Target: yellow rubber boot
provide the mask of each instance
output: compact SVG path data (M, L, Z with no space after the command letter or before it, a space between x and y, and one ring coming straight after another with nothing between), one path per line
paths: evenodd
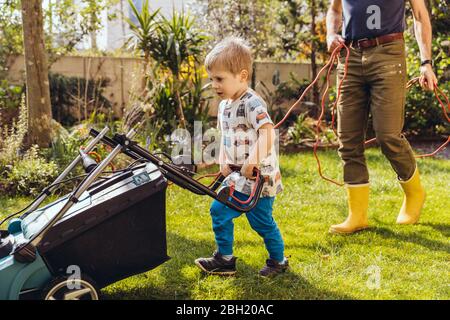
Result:
M369 195L369 184L365 184L361 185L346 185L346 189L348 197L349 214L347 218L343 223L336 225L332 225L329 230L330 233L339 234L350 234L368 228L368 220L367 215Z
M404 199L403 204L397 219L397 224L414 224L418 222L420 216L421 210L425 201L426 194L421 184L419 172L417 166L413 176L409 180L405 181L400 181L400 184L404 192Z

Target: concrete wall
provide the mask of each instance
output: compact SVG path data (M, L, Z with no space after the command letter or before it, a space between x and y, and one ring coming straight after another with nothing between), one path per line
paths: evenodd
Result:
M132 86L139 85L139 81L141 66L141 60L134 58L98 57L78 57L66 56L61 58L51 66L51 72L71 76L85 78L91 80L93 79L106 78L110 80L110 85L105 91L105 98L111 101L116 114L121 115L122 109L127 104ZM298 79L310 79L310 66L307 64L283 63L256 62L255 65L256 84L263 82L270 90L274 89L274 83L286 81L290 79L290 72L294 73ZM24 65L23 56L18 56L11 59L9 74L9 80L15 83L24 83ZM211 107L210 111L211 115L216 115L218 100L214 99L211 103ZM261 86L257 85L256 90L260 92ZM288 101L284 106L291 105Z
M141 60L133 58L90 57L75 57L67 56L61 58L51 66L51 72L62 74L66 76L78 77L91 80L96 79L109 79L110 82L104 93L105 98L111 101L115 113L120 115L123 108L127 103L133 83L139 83L133 80L134 77L139 77ZM13 57L9 71L9 80L15 83L24 83L24 61L23 56Z

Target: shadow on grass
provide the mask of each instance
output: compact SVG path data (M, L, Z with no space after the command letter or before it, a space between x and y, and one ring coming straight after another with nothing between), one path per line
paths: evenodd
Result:
M298 177L300 174L298 169L290 167L282 166L281 165L280 169L282 176L282 177L286 178L291 177Z
M440 251L450 253L450 244L434 240L428 239L420 235L417 232L413 234L403 234L392 230L388 228L379 226L381 222L375 219L378 225L364 231L368 233L374 233L385 238L396 239L403 242L412 243L419 245L431 250L436 251ZM442 232L447 232L447 237L449 230L448 231L449 225L433 224L418 224L425 226L430 226ZM412 228L415 226L403 226L406 228Z
M421 225L430 227L439 232L444 236L450 238L450 224L443 224L425 223L421 223Z
M197 277L186 278L182 271L187 267L195 267L194 260L201 256L210 256L214 249L214 240L194 240L169 232L168 239L169 255L173 258L161 266L160 275L163 279L163 284L157 286L147 283L144 278L139 286L124 289L123 291L115 289L113 293L103 293L103 299L193 299L193 292L198 286L202 287L202 282L208 282L209 277L218 277L204 274L199 271ZM266 279L257 275L259 270L239 259L237 263L238 273L233 277L219 277L206 285L213 285L214 281L218 280L218 285L224 285L223 290L229 287L235 287L236 299L249 299L253 300L262 299L288 299L309 300L313 299L348 300L353 297L325 290L318 289L305 279L292 271L287 272L274 278ZM208 298L206 290L204 298ZM261 250L265 250L261 243ZM260 261L262 266L265 261ZM146 275L139 275L140 278Z
M417 233L411 234L403 234L388 228L373 224L367 229L353 234L343 235L330 235L330 241L340 250L350 242L354 244L363 244L366 240L363 234L375 234L384 238L393 239L406 243L413 243L434 251L439 251L447 253L450 253L450 244L448 243L438 241L425 238ZM424 226L430 226L439 231L448 238L450 230L448 225L444 225L420 224Z

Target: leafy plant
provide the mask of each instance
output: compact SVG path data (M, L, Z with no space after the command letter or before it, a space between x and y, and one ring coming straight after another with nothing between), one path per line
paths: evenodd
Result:
M262 97L267 104L267 108L273 122L277 123L282 119L284 115L283 111L279 106L279 102L277 101L277 97L275 96L275 92L269 89L267 85L262 81L258 83L257 87L260 86L260 90L262 95Z
M4 110L7 109L14 109L19 107L22 95L24 90L23 86L15 85L10 83L5 79L0 80L0 109Z
M293 72L290 72L288 81L281 82L276 86L275 91L275 98L274 96L275 103L280 103L284 101L294 99L298 99L305 89L310 85L311 81L306 79L301 80L297 78ZM308 95L306 98L309 99Z
M49 162L39 154L39 150L37 146L33 146L24 152L23 147L23 143L28 130L28 109L25 101L25 97L23 94L17 121L13 120L12 125L0 128L0 189L8 194L36 195L40 190L50 183L52 179L56 176L58 167L53 161Z
M0 2L0 79L4 79L8 70L9 63L9 58L13 55L21 53L23 51L22 28L20 9L20 0L7 0Z
M142 145L148 150L155 151L169 151L169 142L166 135L164 133L163 129L165 125L165 121L161 119L157 119L151 118L144 121L145 125L140 129L138 139L140 140Z
M140 96L143 101L152 105L151 117L161 120L158 125L160 135L157 140L164 141L163 136L169 134L179 126L189 129L195 120L207 121L209 117L209 97L203 97L204 90L203 83L206 73L199 60L203 53L206 42L206 35L196 26L194 18L183 12L174 12L169 19L156 12L149 13L148 1L144 1L141 12L131 3L129 3L138 21L135 25L131 20L127 20L134 35L133 47L144 53L145 75L145 89Z
M12 194L17 194L35 196L44 188L50 184L56 177L58 172L58 165L52 161L48 162L42 157L38 153L39 150L37 146L32 146L25 154L21 161L17 161L12 168L7 178L9 189Z
M294 73L290 72L290 79L287 81L279 82L273 81L275 88L271 90L264 82L260 82L257 86L261 92L264 99L267 104L269 112L271 116L273 121L276 123L284 117L286 110L282 110L279 106L288 101L297 100L306 88L310 83L310 81L305 79L301 80L297 79ZM291 120L291 119L295 117L289 117L288 123L287 121L284 126L289 125ZM304 101L307 102L308 95Z
M313 128L313 124L310 118L307 118L307 113L301 113L298 117L293 126L289 127L288 132L288 137L290 138L291 142L297 145L302 143L301 142L306 139L310 139L310 140L315 138L315 132Z
M25 101L25 95L23 95L19 111L18 120L13 120L11 127L6 125L4 127L0 127L0 168L3 172L4 168L11 165L21 157L19 153L23 142L28 130L28 108Z
M150 53L152 48L152 43L155 33L157 27L157 23L156 18L159 12L159 9L151 13L149 7L148 0L144 1L141 12L138 10L132 0L127 0L137 20L137 25L130 18L125 18L125 20L128 24L132 33L127 42L128 42L129 47L135 50L139 50L143 52L145 59L145 63L149 62Z
M192 59L198 63L203 51L203 46L208 38L202 31L196 28L194 18L183 12L179 12L173 11L171 18L167 18L161 15L157 27L155 36L151 41L150 54L155 61L171 71L174 77L178 79L181 75L183 65L189 64Z
M316 141L316 135L317 121L309 116L308 118L307 112L300 114L294 124L288 128L287 134L288 138L288 144L292 143L296 145L306 144L310 145ZM320 137L320 143L324 143L334 145L337 143L337 138L334 133L332 129L326 126L321 125L319 139Z
M87 138L87 130L84 132L78 128L74 128L70 133L67 131L64 132L62 131L54 137L54 138L49 149L47 149L46 157L56 162L60 169L61 169L68 165L78 154L79 149Z
M191 60L189 66L189 70L183 71L182 69L182 73L184 80L182 87L183 91L181 97L184 108L185 117L189 128L190 128L194 121L200 121L204 123L208 122L210 117L209 114L210 107L209 106L211 96L206 95L207 88L203 85L203 80L207 75L203 66L200 67Z
M425 91L418 85L413 85L407 93L405 112L405 124L404 129L408 135L417 136L429 136L450 135L450 127L443 114L442 109L435 97L434 93ZM433 38L433 54L435 65L434 69L438 78L438 86L448 97L450 93L450 76L449 72L450 60L450 35L438 35ZM411 79L420 75L419 66L420 63L418 45L411 35L407 37L408 53L407 57L408 71L408 76Z
M111 117L112 107L110 101L103 96L104 89L108 86L110 80L102 78L95 81L88 81L84 78L70 77L55 73L50 73L49 77L50 83L50 92L53 118L64 125L72 125L83 120L88 120L88 116L103 114Z

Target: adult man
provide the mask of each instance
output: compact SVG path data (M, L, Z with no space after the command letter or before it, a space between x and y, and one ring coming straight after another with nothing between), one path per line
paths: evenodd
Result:
M343 223L331 226L330 233L348 234L368 228L367 214L369 194L369 177L364 155L364 144L369 108L372 114L374 129L383 154L387 157L396 173L405 194L403 204L397 219L398 224L413 224L418 221L425 198L425 192L421 184L418 170L412 150L408 142L401 133L404 123L404 108L406 91L405 87L407 79L403 33L405 29L405 0L332 0L327 15L327 47L331 51L344 42L350 49L347 77L343 84L337 112L338 116L339 154L343 162L345 183L348 197L349 213L347 218ZM415 35L420 49L421 63L421 87L431 91L437 80L432 68L431 55L431 24L424 0L409 0L414 16ZM343 77L346 50L342 49L340 53L338 68L339 80ZM342 36L337 33L342 26Z

